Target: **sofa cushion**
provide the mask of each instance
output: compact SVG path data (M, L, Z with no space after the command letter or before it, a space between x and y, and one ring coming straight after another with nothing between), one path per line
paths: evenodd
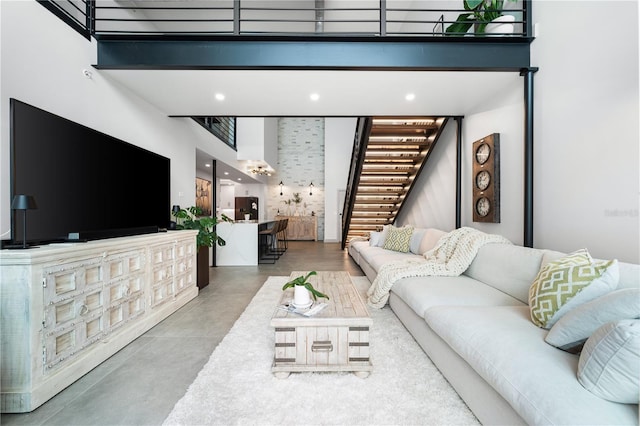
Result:
M356 263L360 264L361 252L366 248L370 247L369 241L361 240L350 240L348 246L348 252L356 262Z
M360 253L360 260L363 260L369 264L377 272L383 264L390 262L411 259L425 261L422 256L409 253L396 252L384 249L381 247L370 247L362 247Z
M405 278L397 281L390 290L412 308L417 315L424 317L425 312L431 307L445 305L523 305L520 301L502 292L468 277L462 275L455 277L444 277L438 276Z
M555 323L545 338L546 342L561 349L574 353L580 352L584 343L598 328L607 323L625 319L640 318L640 289L626 288L613 291L584 304L570 311Z
M579 357L557 349L544 342L545 331L530 322L528 306L441 306L428 309L425 314L426 323L507 401L528 424L584 425L605 424L638 424L638 409L637 405L613 404L598 397L581 386L576 377Z
M385 249L405 253L409 252L410 247L411 237L414 228L409 225L400 228L393 226L390 227L385 241L383 247Z
M541 268L530 288L529 295L529 301L532 322L540 327L551 328L556 321L569 311L579 305L594 299L616 288L619 277L617 261L594 262L586 249L582 249L549 263Z
M542 250L507 244L485 244L478 252L474 260L463 274L481 281L516 298L524 303L528 303L529 289L539 270L543 254Z
M577 377L580 383L588 390L598 396L610 401L627 404L637 404L640 397L640 320L624 320L608 323L599 328L587 341L579 360Z

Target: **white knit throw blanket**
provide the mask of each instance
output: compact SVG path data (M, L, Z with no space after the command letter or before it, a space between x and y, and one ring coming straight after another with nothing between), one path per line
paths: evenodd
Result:
M425 276L457 276L463 273L473 261L479 249L484 245L490 243L497 243L512 244L509 240L499 235L484 233L471 227L463 227L443 235L438 241L434 248L424 253L424 259L412 259L390 262L381 266L377 276L370 287L367 293L368 298L367 302L371 307L378 308L384 307L388 300L390 290L394 283L403 278Z

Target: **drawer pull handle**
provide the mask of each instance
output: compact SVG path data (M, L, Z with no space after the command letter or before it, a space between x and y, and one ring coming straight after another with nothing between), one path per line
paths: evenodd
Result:
M79 315L81 316L85 316L89 311L88 305L82 304L79 310Z
M331 342L332 341L314 341L312 345L311 350L314 352L332 352L333 350L333 346Z

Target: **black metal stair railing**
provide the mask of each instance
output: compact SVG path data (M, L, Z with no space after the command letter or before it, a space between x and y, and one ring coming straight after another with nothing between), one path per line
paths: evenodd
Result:
M46 8L66 23L76 31L89 40L93 34L93 24L96 20L94 15L95 9L93 6L94 0L37 0L37 2Z
M370 117L359 117L357 122L352 153L352 159L350 167L346 189L342 221L342 236L341 240L342 250L346 246L353 209L355 203L357 190L363 166L373 119Z

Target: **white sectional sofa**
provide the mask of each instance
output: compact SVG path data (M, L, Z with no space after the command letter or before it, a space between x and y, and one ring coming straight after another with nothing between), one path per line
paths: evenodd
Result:
M548 331L532 323L528 304L529 290L541 266L565 255L554 251L528 248L516 245L491 243L481 247L468 269L460 276L450 277L436 276L403 278L392 285L388 304L423 349L483 424L590 425L638 425L638 404L611 402L596 395L582 386L577 377L580 355L566 352L545 342ZM446 232L434 229L415 231L411 245L413 252L402 253L381 248L376 241L351 241L347 251L373 283L380 268L387 262L409 258L420 259ZM619 263L619 281L617 289L631 288L640 305L640 265Z

